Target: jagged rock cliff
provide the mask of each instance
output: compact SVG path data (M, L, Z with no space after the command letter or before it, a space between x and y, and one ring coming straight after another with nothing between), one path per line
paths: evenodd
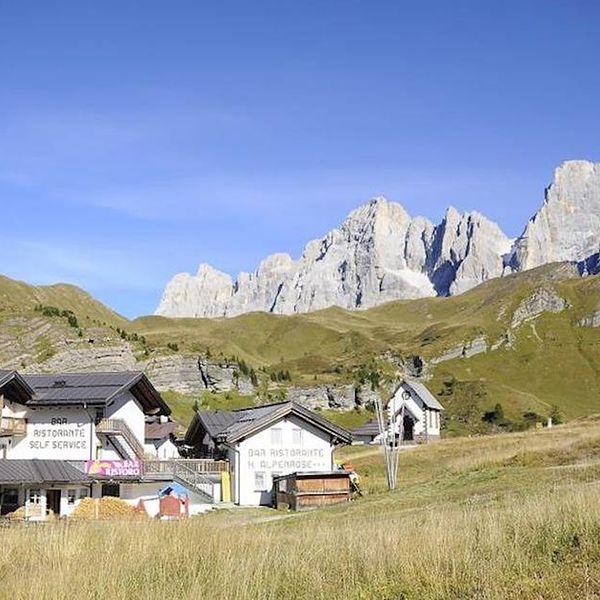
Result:
M573 261L584 261L597 252L600 246L600 164L586 161L567 161L556 169L553 183L547 188L543 206L528 223L523 233L516 242L507 263L514 270L521 271L552 262Z
M510 242L497 226L478 213L461 214L451 207L441 224L436 226L423 217L411 218L400 204L377 198L353 211L339 229L332 230L322 239L309 242L298 262L285 254L276 254L265 259L254 273L241 273L235 283L226 275L205 264L201 265L197 275L179 274L168 285L156 313L165 316L209 317L230 316L255 311L261 311L285 314L308 312L332 306L354 309L371 307L388 301L457 293L467 290L488 278L501 275L503 267L502 255L510 250Z
M600 247L600 164L583 161L568 161L556 170L554 182L547 190L544 204L513 245L496 224L476 212L462 214L450 206L439 226L422 217L411 218L400 204L377 198L353 211L339 228L307 244L300 259L295 262L288 254L275 254L265 259L254 273L240 273L236 281L206 264L201 265L196 275L179 274L167 285L156 314L177 317L227 317L254 311L288 314L308 312L332 306L354 309L367 308L392 300L459 294L491 278L557 261L578 261L582 273L596 272L598 261L594 257Z

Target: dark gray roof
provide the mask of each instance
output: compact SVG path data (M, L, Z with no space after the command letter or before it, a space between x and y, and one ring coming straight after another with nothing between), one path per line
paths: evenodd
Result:
M0 459L0 484L7 484L30 483L36 484L53 483L84 483L92 481L87 475L67 462L59 460L45 460L33 459L29 460L21 459Z
M247 429L249 426L253 426L257 422L263 420L264 418L273 416L283 408L287 409L291 403L277 403L233 411L234 420L221 433L221 435L226 435L229 437Z
M212 411L200 411L197 413L206 431L211 437L215 438L224 431L231 425L236 422L237 417L235 413L231 411L222 411L214 410Z
M368 422L353 430L352 431L353 437L358 436L376 436L380 433L379 429L379 425L377 419L375 419Z
M231 411L201 411L196 414L186 434L186 442L193 445L198 442L199 433L205 431L214 439L218 439L230 443L234 443L266 427L280 419L292 414L312 424L316 427L327 432L343 443L350 443L351 437L349 432L301 405L293 402L284 402Z
M444 410L444 408L439 402L431 393L422 383L411 380L405 380L404 385L408 387L416 395L417 395L428 408L436 410Z
M92 403L105 403L107 399L118 392L138 375L138 373L128 372L109 373L53 374L31 375L24 375L25 379L33 389L35 393L34 403L70 403L74 401L86 401Z
M133 394L147 414L160 414L169 415L171 411L158 392L152 385L144 373L123 371L117 372L77 373L59 374L26 374L21 377L32 388L33 396L25 403L30 406L79 405L83 403L101 406L109 404L121 391L128 390Z

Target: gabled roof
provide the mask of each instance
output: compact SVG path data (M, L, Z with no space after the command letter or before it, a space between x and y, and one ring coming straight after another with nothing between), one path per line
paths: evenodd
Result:
M198 411L195 416L198 427L200 424L210 437L215 438L231 425L236 422L237 418L236 414L231 411L207 410L209 411ZM187 431L191 432L191 427Z
M402 383L405 386L421 399L422 402L429 408L435 410L444 410L444 407L439 402L423 384L412 380L406 380Z
M376 436L380 434L378 420L374 419L370 421L351 431L353 437L360 436Z
M32 406L79 405L84 403L93 406L109 406L120 393L127 390L131 392L146 414L159 414L168 415L172 412L143 372L123 372L110 372L24 375L23 378L34 392L33 397L25 404Z
M202 431L206 431L214 440L230 444L235 443L286 417L293 415L328 433L343 443L351 443L351 434L347 431L317 414L294 402L279 403L232 411L199 411L195 416L185 436L186 442L191 445L198 443L197 436Z
M192 446L200 443L203 440L199 437L208 434L213 440L236 419L232 411L205 410L207 411L197 411L194 415L184 437L185 443Z
M35 484L56 483L87 483L91 482L90 477L67 462L60 460L44 460L34 459L30 460L20 459L2 459L0 462L0 484L10 484L31 483Z
M0 370L0 393L10 400L20 404L24 404L33 397L34 391L18 372L13 370Z
M160 441L168 438L175 434L176 425L174 422L160 423L161 422L145 423L145 441Z

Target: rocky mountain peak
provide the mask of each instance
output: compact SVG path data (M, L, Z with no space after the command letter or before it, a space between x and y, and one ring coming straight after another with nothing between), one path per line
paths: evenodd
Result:
M554 180L546 190L543 206L530 220L521 236L517 239L508 261L508 265L512 271L522 271L551 262L568 261L583 261L598 250L600 239L600 163L579 160L563 162L555 171Z
M450 205L439 225L435 225L423 217L411 217L402 205L378 196L352 211L339 227L306 245L300 258L295 260L287 254L274 254L264 259L253 273L240 273L236 280L206 264L200 265L197 275L181 274L174 277L165 290L156 314L175 316L230 316L253 311L263 311L284 314L307 312L333 306L351 309L366 308L392 300L461 293L491 278L556 261L576 261L584 266L580 270L589 274L597 267L592 258L600 246L600 164L583 161L567 161L556 169L553 183L547 189L544 203L514 244L495 223L476 211L463 213Z
M200 263L197 272L196 277L200 278L209 279L220 279L231 283L231 277L227 274L214 268L210 264L206 263Z
M391 226L397 225L408 224L412 219L401 204L389 201L383 197L376 197L351 212L342 225L341 230L351 235L362 235L367 231L374 231L379 228L384 236Z

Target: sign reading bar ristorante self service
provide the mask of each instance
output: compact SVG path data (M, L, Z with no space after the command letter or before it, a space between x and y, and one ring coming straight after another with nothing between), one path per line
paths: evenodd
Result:
M140 477L142 474L142 469L140 461L136 460L87 460L85 466L85 472L90 475L101 477Z

